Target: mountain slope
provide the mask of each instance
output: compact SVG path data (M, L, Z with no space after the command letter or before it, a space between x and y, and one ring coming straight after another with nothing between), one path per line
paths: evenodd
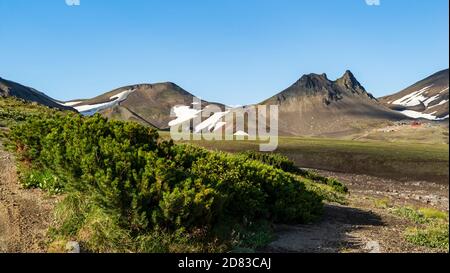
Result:
M449 118L449 70L447 69L436 73L395 94L381 98L380 101L390 108L397 111L414 118L424 118L432 120L441 120Z
M107 117L120 120L133 120L145 125L150 125L160 129L169 129L168 123L175 118L170 116L171 109L175 106L182 105L192 105L195 96L173 83L158 83L156 84L142 84L123 87L106 93L93 99L71 102L69 103L81 113L87 115L91 115L98 112ZM209 102L202 102L206 105Z
M60 104L55 100L51 98L43 93L34 89L20 84L15 82L10 81L0 78L0 97L15 97L30 102L34 102L53 108L57 108L63 110L74 110L70 107L66 106Z
M305 75L290 87L260 104L275 105L279 105L279 129L282 134L301 135L330 135L349 134L381 122L400 120L406 117L385 107L381 104L370 94L365 89L356 79L350 71L346 71L344 75L335 81L329 80L325 74L313 74Z

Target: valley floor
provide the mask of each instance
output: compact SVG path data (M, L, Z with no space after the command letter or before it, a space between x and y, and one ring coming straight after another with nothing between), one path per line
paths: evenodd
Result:
M327 172L319 172L324 175L335 177L347 184L351 192L347 205L327 204L322 221L310 225L288 226L276 226L277 239L266 248L260 251L267 252L374 252L436 252L436 250L420 247L408 243L400 236L404 230L411 226L411 222L391 214L387 208L379 205L380 203L401 206L431 207L448 212L449 185L436 184L425 182L400 182L368 176ZM8 153L0 149L0 252L46 252L47 231L52 222L52 210L58 200L49 196L38 190L23 190L19 185L13 157Z
M392 214L389 207L402 207L433 208L449 212L449 185L441 185L428 182L402 182L363 175L357 175L319 171L320 174L337 178L348 186L350 190L348 205L326 204L324 215L320 222L309 225L288 226L284 225L277 226L277 239L267 248L261 251L268 252L293 252L308 253L312 252L327 253L345 252L368 253L417 253L440 252L438 250L417 246L407 242L403 237L403 233L407 228L414 227L414 223L407 219Z

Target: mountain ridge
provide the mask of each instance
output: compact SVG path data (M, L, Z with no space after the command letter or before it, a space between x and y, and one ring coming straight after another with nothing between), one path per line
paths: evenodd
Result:
M351 71L347 70L344 75L334 81L329 79L325 74L315 74L315 73L303 75L299 80L284 90L272 97L262 102L261 104L271 104L279 106L280 122L280 131L287 134L296 135L317 135L341 133L349 133L357 131L359 127L363 127L370 123L377 123L385 121L396 121L408 118L382 105L372 94L368 93L361 83L359 82Z
M398 107L386 104L386 98L390 98L394 95L378 99L368 92L358 79L349 69L342 76L334 80L329 79L325 73L320 74L312 73L303 75L289 87L257 105L279 105L279 126L280 134L287 135L321 135L350 134L381 123L412 119L398 111ZM178 85L172 82L164 82L160 83L144 83L128 85L114 89L89 99L74 100L64 103L59 102L34 89L15 83L16 96L40 103L66 110L75 109L82 114L87 115L99 113L108 118L129 121L134 121L163 130L169 129L169 122L176 118L171 115L171 109L176 106L185 106L192 108L195 96ZM203 101L202 106L213 104L218 105L222 110L226 106L222 104ZM2 95L11 95L10 88L5 88L3 83ZM431 76L422 81L431 81L436 78ZM0 84L6 80L0 79ZM22 94L16 90L22 90ZM435 74L440 75L442 71Z
M423 118L433 120L443 120L448 119L449 115L449 69L444 69L429 76L396 93L380 98L380 101L389 108L415 118Z
M38 103L49 107L58 109L63 110L75 110L69 106L65 106L61 104L56 100L50 97L44 93L35 89L0 77L0 97L13 97L24 100L30 102Z

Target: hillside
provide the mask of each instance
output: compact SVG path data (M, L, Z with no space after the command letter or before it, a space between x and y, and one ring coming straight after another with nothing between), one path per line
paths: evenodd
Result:
M127 121L136 121L144 125L149 125L162 130L169 128L168 123L175 118L170 117L171 110L174 106L181 105L192 105L195 96L173 83L158 83L156 84L143 84L128 86L116 89L89 100L73 101L68 103L84 115L91 115L97 112L108 118ZM205 105L210 102L204 102Z
M342 77L334 81L328 79L326 74L311 74L302 76L299 80L287 89L263 102L260 104L273 105L279 105L280 122L279 126L282 133L292 135L328 135L332 136L337 135L348 134L362 130L380 123L405 119L403 115L393 111L387 108L381 104L369 93L364 88L350 71L346 71Z
M62 105L57 101L41 92L33 88L25 86L15 82L0 78L0 97L13 97L24 100L29 102L33 102L37 103L53 108L64 110L73 110L71 107Z
M380 101L390 108L413 118L422 118L432 120L444 120L449 118L449 70L447 69L436 73L430 76L395 94L381 98Z

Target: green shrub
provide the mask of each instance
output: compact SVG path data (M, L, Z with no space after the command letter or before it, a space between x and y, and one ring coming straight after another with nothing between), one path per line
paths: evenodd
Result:
M411 207L401 207L392 209L391 208L391 212L396 215L410 220L418 224L424 224L432 222L436 220L443 220L448 222L448 213L440 211L435 209L427 208L416 209Z
M307 189L304 182L296 177L293 164L284 158L277 155L257 157L245 155L235 155L208 151L201 148L185 145L176 145L170 141L161 141L155 130L130 122L109 121L99 115L87 118L74 114L67 114L44 118L33 117L13 127L9 136L17 151L19 160L25 165L31 165L32 172L25 176L24 183L30 186L51 190L63 190L69 194L62 206L67 210L59 222L59 236L75 236L81 239L87 249L94 252L135 251L139 246L148 250L156 249L147 239L156 237L167 242L167 249L178 249L187 247L183 241L170 234L194 234L196 230L204 230L202 238L196 237L197 248L213 250L222 243L213 243L215 238L210 231L223 224L224 219L238 225L245 223L262 221L290 223L307 223L317 218L322 208L321 196ZM80 196L86 199L89 203L80 200Z
M323 184L327 185L331 187L336 191L344 194L348 193L348 189L345 185L333 178L329 178L321 176L312 171L308 170L301 169L295 166L295 163L287 158L287 157L279 154L271 153L263 153L252 151L246 151L248 152L239 153L239 155L247 159L256 160L282 170L285 172L296 174L314 181L314 182Z
M287 157L280 154L270 153L264 153L252 151L248 151L240 153L240 155L248 159L257 160L274 167L282 170L286 172L295 173L300 172L299 168L295 166L294 162L293 162L287 158Z

